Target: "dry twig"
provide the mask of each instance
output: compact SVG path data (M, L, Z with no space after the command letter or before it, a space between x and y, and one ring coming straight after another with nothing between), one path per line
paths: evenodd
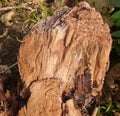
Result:
M30 7L26 5L28 4L21 4L23 5L15 6L11 6L0 8L0 11L6 11L15 9L19 8L28 9L26 10L31 10L33 12L35 10Z
M6 72L18 64L17 62L11 65L6 69L0 72L0 74L6 73Z

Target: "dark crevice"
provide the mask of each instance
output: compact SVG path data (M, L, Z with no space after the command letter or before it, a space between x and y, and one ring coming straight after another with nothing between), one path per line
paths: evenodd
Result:
M65 91L63 91L62 96L62 100L64 104L67 100L68 100L73 98L74 96L74 89L71 89L69 93L68 93Z

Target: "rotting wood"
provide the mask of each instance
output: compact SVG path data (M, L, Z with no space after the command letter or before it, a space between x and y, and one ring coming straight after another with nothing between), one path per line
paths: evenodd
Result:
M40 22L33 27L30 32L26 37L20 48L18 59L19 69L21 78L24 83L25 88L30 91L31 94L29 98L26 106L22 107L18 114L20 116L56 116L87 116L92 115L91 108L96 99L100 97L104 81L105 74L108 69L109 63L109 55L111 48L112 40L110 35L110 31L108 25L103 22L101 15L92 8L85 2L82 2L72 8L64 7L57 11L54 16L48 17L47 19Z

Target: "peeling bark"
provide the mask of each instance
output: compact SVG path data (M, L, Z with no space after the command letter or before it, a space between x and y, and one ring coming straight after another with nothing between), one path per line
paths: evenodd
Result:
M29 98L27 104L27 108L25 105L19 112L18 116L33 116L31 115L38 116L87 116L91 115L90 108L91 110L92 106L96 99L100 97L104 81L105 74L108 68L109 60L109 55L111 48L112 41L109 28L107 24L104 24L100 13L96 12L94 8L92 8L85 2L81 2L81 3L72 8L64 7L57 11L54 16L49 17L35 25L28 35L25 38L20 48L18 59L20 75L26 89L30 91L31 94Z

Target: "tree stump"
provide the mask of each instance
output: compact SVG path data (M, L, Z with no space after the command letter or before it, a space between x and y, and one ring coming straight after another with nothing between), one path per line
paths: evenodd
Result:
M92 8L86 2L82 2L72 8L64 7L59 10L55 12L54 16L48 17L47 19L40 22L33 27L30 32L25 38L24 41L20 47L18 59L19 69L20 75L25 87L20 95L24 98L27 98L26 90L29 90L31 94L25 106L21 108L18 115L21 116L68 116L87 116L91 115L92 104L100 97L102 88L104 83L104 78L109 66L109 55L111 48L112 40L110 34L110 30L107 24L104 24L101 15Z

